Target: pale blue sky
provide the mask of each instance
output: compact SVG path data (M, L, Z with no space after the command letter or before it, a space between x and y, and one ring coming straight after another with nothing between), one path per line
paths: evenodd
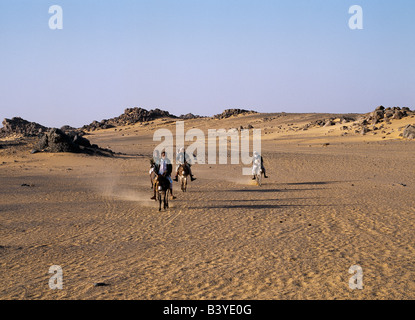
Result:
M76 126L119 115L128 107L139 106L148 109L159 107L177 115L190 112L203 115L212 115L228 108L244 108L267 112L368 112L378 105L415 107L415 0L285 0L118 0L0 0L0 118L18 116L50 126L72 125ZM348 29L349 7L355 4L361 5L364 13L364 30L352 30ZM62 5L64 22L63 30L49 30L49 5Z

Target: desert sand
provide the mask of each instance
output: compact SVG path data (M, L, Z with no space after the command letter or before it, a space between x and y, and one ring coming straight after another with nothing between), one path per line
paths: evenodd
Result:
M392 134L342 135L341 124L302 131L295 128L325 116L317 114L251 114L222 120L204 119L185 120L185 129L233 128L249 125L262 130L262 152L269 177L260 188L242 173L242 165L194 165L193 170L197 180L189 184L188 193L181 193L175 181L174 188L177 199L170 201L170 209L159 213L157 204L150 200L152 193L148 176L149 158L158 142L153 142L153 133L161 127L175 131L175 122L158 119L147 126L139 125L95 131L86 136L91 142L121 153L113 158L64 153L58 154L42 153L30 154L30 145L15 146L0 149L0 299L333 299L415 299L415 239L414 235L415 209L415 142L403 140L399 134L405 125L415 123L415 119L410 117L392 122L388 127ZM63 271L63 290L51 290L48 285L51 265L60 265ZM359 265L363 270L363 290L349 289L349 267ZM93 286L100 281L109 285L100 287Z

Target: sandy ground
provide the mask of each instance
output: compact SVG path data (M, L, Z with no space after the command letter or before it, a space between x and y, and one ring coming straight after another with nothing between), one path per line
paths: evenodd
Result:
M415 197L415 142L399 139L399 128L415 121L412 117L394 121L387 129L391 134L341 135L340 125L303 131L294 129L325 115L277 114L243 116L224 120L186 120L185 129L230 128L250 124L263 130L262 150L269 177L260 188L242 175L242 165L195 165L193 169L197 180L190 184L187 194L178 191L178 183L174 185L177 197L168 211L158 212L157 204L150 200L151 192L148 176L148 158L157 143L152 141L154 131L159 128L176 128L174 123L165 124L159 120L147 126L135 126L98 131L86 137L92 142L126 154L111 158L66 154L30 154L26 145L0 149L0 299L415 299L415 239L414 235ZM63 290L49 290L49 267L53 265L61 265L63 272ZM363 267L363 290L351 290L348 283L351 276L348 271L353 264ZM105 282L109 286L95 287L96 282Z

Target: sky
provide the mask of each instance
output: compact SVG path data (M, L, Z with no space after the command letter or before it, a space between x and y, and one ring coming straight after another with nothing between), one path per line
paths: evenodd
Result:
M127 107L160 108L177 115L189 113L204 115L214 115L228 108L250 109L262 112L295 112L366 113L380 105L415 108L415 0L405 0L198 0L0 0L0 118L10 118L16 116L48 126L59 127L66 124L78 127L96 120L108 119L120 115ZM360 5L363 10L363 30L349 29L349 8L353 5ZM63 11L63 30L49 29L49 8L53 5L60 5Z

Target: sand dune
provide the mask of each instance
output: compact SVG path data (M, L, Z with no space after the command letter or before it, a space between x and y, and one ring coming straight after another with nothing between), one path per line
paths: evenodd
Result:
M125 154L107 158L76 154L30 154L23 145L0 150L0 235L0 299L415 299L414 235L415 193L415 142L400 139L401 128L415 122L411 117L392 121L384 133L362 135L352 133L344 135L340 125L299 130L303 125L327 115L309 114L252 114L222 120L192 119L185 122L186 130L195 127L207 132L208 128L236 128L250 124L262 130L262 151L269 176L259 188L249 178L241 175L243 165L194 165L193 170L198 179L190 184L187 194L179 192L178 183L173 184L177 196L168 211L158 212L157 204L149 199L152 193L148 177L148 158L156 144L152 139L154 131L163 127L173 130L176 125L159 119L147 126L137 125L96 131L87 136L91 142ZM51 290L48 286L50 265L59 265L63 268L64 290ZM349 267L360 264L364 273L364 290L349 289ZM96 282L104 282L109 286L95 287Z

